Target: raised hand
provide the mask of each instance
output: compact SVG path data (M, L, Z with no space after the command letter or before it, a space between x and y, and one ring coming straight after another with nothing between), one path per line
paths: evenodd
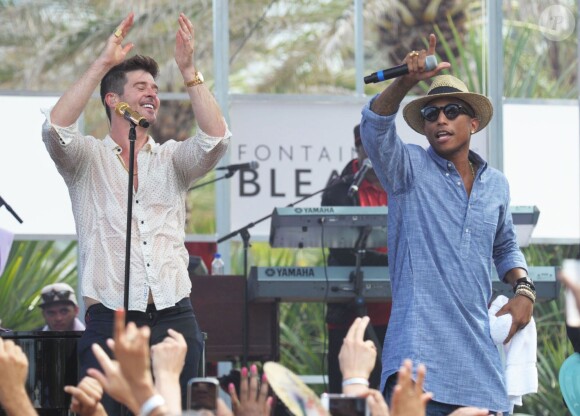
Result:
M370 411L371 416L390 416L388 405L387 405L383 395L378 390L370 389L368 392L367 400L367 404Z
M106 416L107 414L101 402L103 391L101 384L95 379L87 376L83 378L77 386L65 386L63 390L72 396L70 410L80 416Z
M182 74L194 68L194 44L195 46L193 23L181 12L178 19L179 27L176 34L174 55L176 63Z
M161 342L151 347L151 353L153 372L156 379L164 375L171 375L179 378L185 362L185 358L187 351L187 344L182 334L172 329L168 329L168 336Z
M104 372L91 368L87 370L87 374L97 380L101 385L107 394L117 401L127 406L133 413L137 414L140 410L137 402L132 395L130 386L122 372L118 361L112 360L102 348L97 344L93 344L92 350L100 365Z
M133 25L134 19L134 14L132 11L119 25L112 35L111 34L107 40L106 46L101 54L100 58L104 60L106 65L111 67L124 61L129 51L134 47L133 43L122 44L124 39L127 35Z
M181 391L179 381L180 375L185 363L185 358L187 350L187 344L182 334L172 329L168 329L168 336L161 342L151 347L151 353L153 372L156 387L159 392L165 399L169 410L176 414L181 413Z
M432 393L423 393L423 387L426 371L425 365L419 364L417 371L417 380L413 383L412 376L412 360L406 359L398 370L397 384L394 388L391 405L391 416L421 416L426 414L426 407L428 402L432 397Z
M228 392L231 397L233 412L236 416L269 416L272 404L272 398L268 396L268 384L265 373L263 374L261 383L257 383L259 377L256 365L252 365L249 374L247 368L243 367L241 371L240 390L240 397L238 397L233 383L228 386Z
M350 327L344 339L339 355L339 363L341 372L344 380L355 378L368 379L375 365L377 353L376 347L371 340L364 340L365 331L370 321L369 316L356 318ZM343 393L348 394L360 394L367 391L367 387L362 384L343 386Z
M404 77L411 78L415 82L433 77L443 70L451 67L449 62L440 62L432 71L425 71L426 67L425 64L427 55L434 55L437 42L435 34L429 34L429 45L428 50L423 49L419 51L412 51L405 57L404 61L407 65L410 73Z

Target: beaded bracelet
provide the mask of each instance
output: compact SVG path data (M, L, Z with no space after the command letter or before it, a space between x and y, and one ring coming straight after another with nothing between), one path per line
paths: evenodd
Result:
M516 290L515 295L521 295L526 297L532 301L534 304L536 300L536 295L533 291L528 288L521 287Z

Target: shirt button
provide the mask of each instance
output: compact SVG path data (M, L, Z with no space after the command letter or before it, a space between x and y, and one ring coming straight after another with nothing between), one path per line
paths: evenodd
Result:
M137 205L139 202L139 200L136 200Z
M469 233L469 229L468 228L464 230L466 231L464 232Z
M460 186L461 184L460 180L459 182L458 180L457 185Z
M145 245L148 243L145 241L142 243Z
M449 173L444 174L448 177L449 177Z
M150 265L151 264L147 263L147 267L150 267Z
M141 221L141 224L144 224L144 221Z

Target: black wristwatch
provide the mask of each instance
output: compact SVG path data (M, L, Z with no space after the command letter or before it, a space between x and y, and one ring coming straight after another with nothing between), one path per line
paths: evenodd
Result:
M514 293L519 285L523 285L528 287L535 292L535 287L533 281L528 277L530 276L523 276L525 277L518 278L515 283L515 284L513 288Z

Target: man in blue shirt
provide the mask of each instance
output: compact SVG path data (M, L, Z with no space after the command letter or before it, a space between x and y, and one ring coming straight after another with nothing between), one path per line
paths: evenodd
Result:
M382 357L383 368L381 385L388 403L396 381L396 372L405 358L427 365L425 389L435 394L428 406L427 415L447 415L460 407L475 406L495 412L506 412L510 409L499 353L490 337L488 307L492 297L492 260L501 279L514 287L516 294L497 314L512 314L512 326L505 343L531 320L536 290L527 276L527 265L517 243L509 206L510 198L508 181L502 173L492 168L478 155L469 149L471 136L486 126L493 114L492 104L485 96L468 92L466 86L455 77L444 75L435 77L427 95L408 104L403 111L404 118L415 131L425 135L430 145L427 149L402 142L396 132L395 117L403 98L420 81L433 77L451 65L443 61L433 70L425 71L425 57L435 53L436 37L430 34L428 51L411 52L404 58L410 73L395 80L363 109L361 126L362 142L382 185L389 195L388 237L390 274L393 294L393 306Z

